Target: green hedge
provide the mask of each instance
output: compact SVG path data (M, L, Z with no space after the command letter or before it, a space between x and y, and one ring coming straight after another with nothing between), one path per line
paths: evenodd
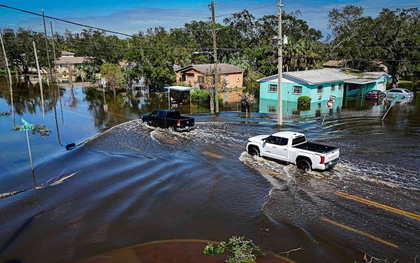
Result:
M208 91L197 88L192 91L191 90L190 97L191 95L191 100L196 101L209 101L209 95Z

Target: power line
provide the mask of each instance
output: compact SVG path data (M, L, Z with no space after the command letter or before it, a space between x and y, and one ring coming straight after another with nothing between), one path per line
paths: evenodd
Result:
M102 31L124 36L133 37L133 35L128 34L110 30L105 29L97 27L87 25L62 19L50 16L45 16L43 17L66 23L78 26L85 27ZM42 15L37 13L21 9L5 5L0 3L0 7L2 7L18 11L34 15L42 17Z

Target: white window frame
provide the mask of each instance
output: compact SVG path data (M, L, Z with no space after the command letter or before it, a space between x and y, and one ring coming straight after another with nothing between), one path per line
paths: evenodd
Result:
M317 94L322 94L324 90L324 87L322 86L317 86Z
M275 84L269 84L269 88L268 92L271 93L276 93L278 89L278 86ZM272 90L273 87L274 87L276 88Z

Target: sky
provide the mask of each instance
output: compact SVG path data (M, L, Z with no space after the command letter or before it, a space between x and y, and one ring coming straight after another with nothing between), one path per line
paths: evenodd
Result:
M0 28L18 29L20 27L39 32L44 32L44 25L42 17L42 11L44 12L47 31L47 35L51 35L51 24L54 31L63 34L67 29L73 33L81 32L85 27L72 24L57 20L55 18L79 24L112 31L108 35L116 35L121 38L144 32L149 28L162 27L168 31L174 28L183 28L185 24L194 21L210 21L211 17L210 5L211 1L195 0L172 1L168 0L147 1L143 0L82 0L60 1L55 0L33 1L0 0ZM289 13L299 10L302 14L298 17L306 22L309 26L322 32L325 38L330 32L327 27L328 21L328 12L335 8L340 9L347 5L353 5L364 8L364 16L376 17L383 8L388 8L392 10L415 7L420 8L420 0L401 0L397 1L381 0L281 0L284 12ZM223 19L246 9L257 19L265 15L278 15L278 0L221 0L214 1L216 22L223 25Z

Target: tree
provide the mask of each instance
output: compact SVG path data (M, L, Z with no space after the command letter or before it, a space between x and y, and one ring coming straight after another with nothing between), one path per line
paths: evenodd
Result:
M351 5L347 5L341 10L334 8L328 13L329 21L327 28L331 29L333 35L336 39L350 34L355 23L358 19L362 17L363 13L363 8Z
M100 66L100 71L101 75L106 81L114 91L114 95L116 95L116 89L117 87L121 87L123 83L124 77L119 65L117 64L105 63Z
M33 42L35 42L37 48L39 64L41 68L46 66L47 68L48 64L45 43L45 39L43 34L21 28L19 28L15 34L11 33L6 33L4 36L4 43L9 62L13 67L17 73L21 73L25 74L29 73L29 68L36 68L35 61L35 57L33 45Z
M418 47L420 46L420 11L416 8L412 8L408 9L398 9L394 11L387 9L383 9L382 11L374 21L374 35L375 37L370 44L375 49L372 53L379 57L384 58L383 61L389 65L389 72L392 77L392 86L396 86L399 76L405 74L408 68L415 69L412 65L416 65L420 58L420 52Z
M362 71L372 69L372 60L379 60L385 63L389 66L389 73L392 77L392 85L396 86L400 75L408 75L412 78L419 75L419 70L415 63L420 59L420 52L418 48L420 44L420 17L420 11L416 8L390 10L386 8L382 10L378 16L374 19L370 17L361 17L362 9L352 6L346 6L341 14L336 10L330 13L330 25L336 37L330 44L330 55L337 58L346 59L349 66L355 69Z
M161 27L153 29L148 29L145 41L143 44L144 52L144 59L142 65L144 75L150 87L154 89L160 89L175 82L175 74L173 69L175 58L175 47L171 44L168 33Z

